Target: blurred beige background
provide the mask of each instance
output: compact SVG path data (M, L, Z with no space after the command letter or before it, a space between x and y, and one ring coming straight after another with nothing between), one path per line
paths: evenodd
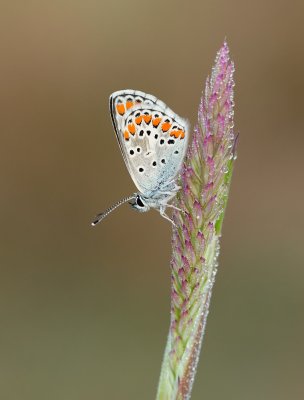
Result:
M304 8L301 1L159 1L83 1L73 0L33 1L0 0L0 129L1 135L0 178L1 188L0 207L0 400L41 400L154 399L169 322L169 290L170 226L153 211L142 216L123 206L94 230L89 224L94 214L135 190L122 160L108 113L108 97L111 92L124 88L140 89L158 96L178 113L195 123L199 98L216 53L226 36L236 65L236 128L240 133L238 155L224 227L220 263L202 355L192 399L276 400L303 399L304 270L303 259L303 172Z

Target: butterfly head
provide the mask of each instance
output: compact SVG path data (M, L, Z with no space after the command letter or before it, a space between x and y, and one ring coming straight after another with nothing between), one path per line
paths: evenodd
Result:
M132 206L133 209L140 212L145 212L150 210L150 206L148 205L146 200L140 193L136 194L133 200L128 203Z

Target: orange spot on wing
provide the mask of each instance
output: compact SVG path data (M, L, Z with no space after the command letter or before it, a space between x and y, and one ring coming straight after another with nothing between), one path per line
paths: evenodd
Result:
M180 135L182 139L186 136L185 135L184 131L180 130L174 130L176 131L171 131L170 136L175 136L173 137L178 138Z
M135 120L136 124L139 125L141 124L143 117L144 116L138 116L140 117L136 117Z
M161 121L161 118L154 118L152 122L154 127L157 127Z
M121 103L120 103L116 105L116 109L119 114L122 115L125 113L125 106Z
M129 140L129 138L130 136L128 131L127 130L124 132L124 136L125 140Z
M170 129L171 125L170 123L166 122L162 124L162 131L165 132L166 132Z
M135 126L134 124L129 124L128 127L129 132L133 135L135 134L135 129L136 131Z
M126 104L126 108L128 109L132 107L133 107L134 103L134 102L131 101L127 101Z
M152 116L150 115L144 115L143 117L146 123L149 124L152 118Z

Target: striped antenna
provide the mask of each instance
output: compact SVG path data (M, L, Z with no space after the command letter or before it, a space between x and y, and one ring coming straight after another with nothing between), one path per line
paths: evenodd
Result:
M121 205L129 201L129 200L133 200L136 199L136 195L132 194L134 195L132 195L121 200L116 203L110 207L105 211L101 213L97 214L94 220L91 224L92 226L96 226L99 223L113 211Z

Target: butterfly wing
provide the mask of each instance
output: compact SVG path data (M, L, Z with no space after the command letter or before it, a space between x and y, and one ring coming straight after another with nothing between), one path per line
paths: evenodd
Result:
M110 96L110 109L113 123L121 150L126 164L130 174L136 186L143 195L149 197L158 192L165 189L168 184L173 182L181 167L185 154L189 137L189 126L186 120L184 120L167 107L164 103L153 96L139 91L129 90L117 91Z

